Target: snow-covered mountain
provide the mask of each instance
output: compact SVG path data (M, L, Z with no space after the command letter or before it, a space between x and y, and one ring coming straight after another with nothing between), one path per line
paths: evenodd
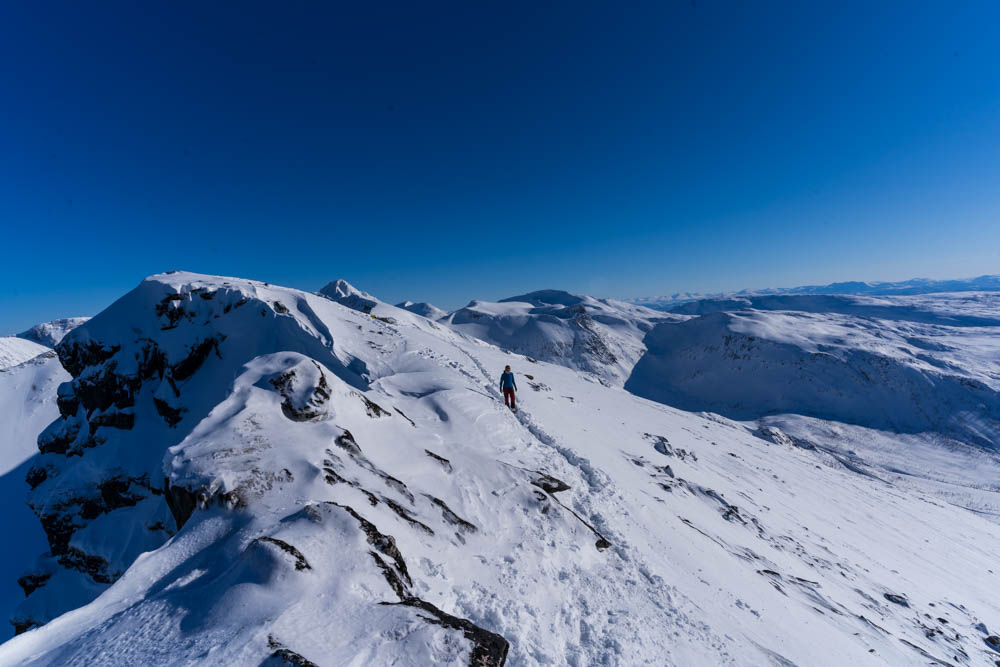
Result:
M426 302L420 302L405 301L395 305L397 307L433 320L437 320L447 315L446 311Z
M681 318L639 306L613 300L576 295L556 290L542 290L493 302L475 301L439 320L453 329L519 354L593 374L605 382L621 385L629 375L634 365L645 350L642 340L657 322Z
M17 336L51 348L55 347L68 332L86 322L90 318L84 317L74 317L70 318L62 318L35 325Z
M337 279L323 287L318 293L351 309L364 313L370 313L374 307L382 303L372 295L356 288L345 280Z
M984 275L973 278L963 279L935 280L918 278L897 282L868 282L854 281L833 283L825 285L806 285L788 288L768 288L752 290L741 290L736 292L707 294L687 292L661 296L633 298L627 302L665 310L674 310L677 306L694 301L737 298L746 296L811 294L816 295L893 295L897 296L953 292L1000 291L1000 275Z
M956 453L913 435L794 414L743 421L675 409L598 382L574 369L572 355L555 355L558 365L508 352L460 330L381 302L343 283L316 295L246 280L176 273L153 276L61 341L57 354L73 380L58 390L59 417L42 435L29 473L31 505L48 537L48 552L23 580L30 593L14 618L26 632L0 646L0 664L359 664L778 665L989 664L1000 658L1000 601L996 599L1000 460L989 448L967 446ZM813 353L850 361L852 344L878 337L849 320L820 327L808 312L750 310L711 336L771 335L776 346L832 346ZM919 325L909 336L926 347L953 343L951 352L934 348L936 360L960 364L963 346L993 344L967 326L897 320L895 336ZM501 304L559 332L579 297L543 293ZM844 450L858 444L895 456L907 451L910 467L941 469L937 478L874 474ZM687 332L733 314L715 313L677 324L647 320L651 345L635 371L662 352L655 345L671 326ZM502 406L495 382L503 365L511 363L523 384L516 415ZM992 387L989 366L965 378ZM890 382L896 375L871 374L871 383ZM888 358L894 337L875 350Z

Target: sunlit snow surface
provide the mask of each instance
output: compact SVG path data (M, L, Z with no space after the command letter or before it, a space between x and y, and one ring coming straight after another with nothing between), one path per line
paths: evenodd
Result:
M249 281L178 273L153 277L65 339L63 349L85 350L94 364L75 370L77 394L60 393L67 419L49 431L48 475L32 493L33 506L76 521L69 544L123 574L96 599L0 646L0 664L255 664L293 652L320 665L468 663L495 634L509 642L508 664L708 665L990 664L1000 656L987 642L1000 630L997 574L1000 528L985 514L997 511L996 458L986 446L956 445L914 429L906 435L814 417L777 416L739 421L667 407L600 382L600 375L522 357L405 310L375 302L368 314L321 296ZM51 602L85 597L93 584L70 559L25 601L22 621ZM112 476L129 481L137 502L88 518L72 514L77 496ZM85 383L107 381L109 373L135 391L87 415ZM517 415L504 408L495 385L505 364L512 365L521 386ZM774 341L807 354L799 339ZM446 618L463 620L483 634L464 631ZM951 464L953 452L970 466Z

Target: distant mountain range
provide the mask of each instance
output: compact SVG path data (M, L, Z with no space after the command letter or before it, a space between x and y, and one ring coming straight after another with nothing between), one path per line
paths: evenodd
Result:
M913 295L935 293L981 291L1000 291L1000 275L994 274L965 279L937 280L918 278L897 282L868 282L854 281L840 282L823 285L809 285L787 288L746 289L734 292L703 293L689 292L680 292L669 295L626 299L627 302L658 309L668 310L678 305L694 301L747 296L811 294L877 295Z

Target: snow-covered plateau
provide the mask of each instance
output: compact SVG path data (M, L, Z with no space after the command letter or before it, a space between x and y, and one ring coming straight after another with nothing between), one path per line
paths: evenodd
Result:
M878 297L809 297L694 305L675 315L615 301L544 291L440 314L427 304L388 305L340 280L314 294L249 280L175 272L153 276L38 356L0 373L4 422L2 490L13 507L18 486L33 514L5 520L37 553L6 556L1 576L27 593L10 618L19 634L0 646L0 665L383 665L993 665L1000 661L1000 436L1000 295L979 293ZM497 386L500 372L509 363L518 379L518 413L505 408Z

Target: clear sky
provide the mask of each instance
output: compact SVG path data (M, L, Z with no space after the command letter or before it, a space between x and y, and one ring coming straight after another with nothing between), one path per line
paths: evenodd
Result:
M174 269L248 277L314 290L340 276L386 300L430 300L445 308L549 287L619 297L855 280L963 277L1000 270L1000 2L655 0L647 3L303 2L7 2L0 16L0 334L54 317L93 314L149 274Z

